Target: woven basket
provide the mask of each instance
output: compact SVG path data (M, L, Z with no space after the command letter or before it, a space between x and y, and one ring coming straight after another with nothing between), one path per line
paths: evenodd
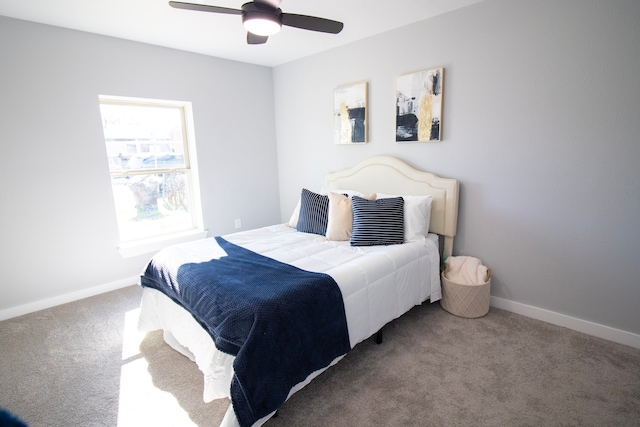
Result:
M442 274L442 298L440 302L442 308L450 313L460 317L469 318L476 318L484 316L488 313L490 304L490 298L491 270L489 269L486 283L481 285L469 285L456 283L449 281L446 277L446 269Z

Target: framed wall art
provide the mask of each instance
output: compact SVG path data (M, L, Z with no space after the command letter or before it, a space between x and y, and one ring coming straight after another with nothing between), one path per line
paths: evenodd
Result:
M368 142L367 115L367 82L357 83L338 87L334 89L334 144L356 144Z
M440 141L442 132L442 108L443 76L444 68L436 68L399 76L396 81L396 141Z

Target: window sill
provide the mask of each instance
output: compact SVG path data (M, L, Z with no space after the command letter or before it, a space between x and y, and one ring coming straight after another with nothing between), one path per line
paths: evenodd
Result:
M118 248L118 250L122 258L129 258L158 251L168 246L172 245L201 239L205 238L208 232L207 230L192 230L182 233L178 233L159 237L121 244Z

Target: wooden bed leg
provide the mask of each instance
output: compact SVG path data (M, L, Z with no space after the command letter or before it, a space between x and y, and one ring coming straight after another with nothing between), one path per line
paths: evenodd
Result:
M380 329L376 334L376 344L378 344L378 345L382 343L383 339L382 333L382 329Z

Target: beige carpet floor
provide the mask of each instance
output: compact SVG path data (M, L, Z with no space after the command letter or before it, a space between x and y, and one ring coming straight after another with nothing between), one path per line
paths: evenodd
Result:
M482 319L462 319L443 311L437 303L418 306L384 328L384 344L376 345L372 338L360 344L341 361L284 404L277 417L268 421L269 426L640 426L640 350L593 337L494 308ZM140 288L131 287L0 322L0 407L6 408L33 427L82 426L218 426L230 402L225 399L206 404L202 400L202 376L196 365L164 344L161 333L138 334L136 327Z

